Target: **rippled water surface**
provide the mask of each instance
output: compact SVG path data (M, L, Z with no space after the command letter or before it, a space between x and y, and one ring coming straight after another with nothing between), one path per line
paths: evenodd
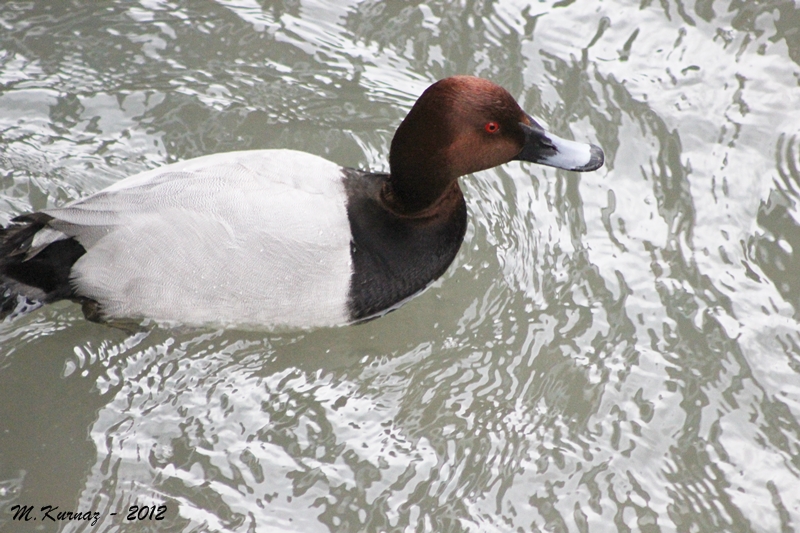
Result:
M384 170L393 130L423 89L434 80L457 73L485 76L505 86L527 110L558 134L602 145L608 161L601 171L581 175L517 163L462 179L471 218L466 240L453 266L431 289L395 313L360 326L302 332L154 329L136 334L87 322L75 304L59 303L0 326L0 528L4 531L333 531L800 532L800 5L784 0L541 1L464 0L460 2L201 0L5 1L0 4L0 221L90 194L130 174L169 162L224 150L279 147L305 150L344 165ZM61 511L97 512L97 521L50 522L39 510L49 504ZM127 518L131 505L165 507L164 520ZM13 520L15 505L33 505L29 522Z

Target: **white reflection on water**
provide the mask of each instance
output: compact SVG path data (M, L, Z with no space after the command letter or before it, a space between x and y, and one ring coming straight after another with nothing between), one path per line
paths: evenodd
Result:
M428 476L436 463L436 456L422 438L411 441L391 422L397 417L403 386L394 371L412 367L431 352L417 349L386 364L370 364L360 374L360 383L337 379L322 371L307 373L290 366L278 371L266 370L260 342L220 340L225 347L213 352L215 335L174 345L172 340L129 357L122 375L110 381L123 383L114 400L102 412L91 433L100 455L83 501L100 503L107 488L103 482L112 470L115 478L132 483L141 500L177 502L182 518L219 527L236 529L254 523L305 531L319 530L319 517L325 507L331 507L329 523L382 499L393 500L385 511L396 514L399 506L408 499L408 489L397 494L387 487L399 481L413 488ZM359 507L348 510L351 500ZM298 512L318 508L317 513Z
M529 111L559 134L599 143L607 153L606 167L580 176L516 163L463 180L472 219L467 239L452 269L424 295L385 318L357 327L288 334L154 330L134 335L87 323L68 305L52 306L0 327L0 502L5 510L17 503L100 510L103 530L139 530L147 524L109 515L133 504L167 503L171 530L392 531L790 531L800 523L800 327L800 260L795 252L800 246L800 12L794 3L624 3L428 2L423 6L390 2L147 2L103 6L10 2L0 7L4 33L0 38L0 182L3 219L90 193L129 173L173 160L229 149L288 147L318 153L345 165L384 169L391 132L427 83L453 73L488 76L507 87Z

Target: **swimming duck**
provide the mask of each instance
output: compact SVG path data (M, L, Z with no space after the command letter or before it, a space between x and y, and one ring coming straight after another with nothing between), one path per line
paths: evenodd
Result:
M195 325L213 324L303 328L353 323L386 314L420 292L446 271L458 252L467 226L466 204L457 178L518 159L573 171L592 171L603 165L604 154L597 146L562 139L548 132L523 111L508 91L484 78L457 76L440 80L424 91L398 128L391 143L388 174L345 168L315 155L291 150L250 150L203 156L136 174L90 196L67 205L16 217L8 227L0 229L0 300L8 310L23 301L31 307L63 299L81 302L87 318L98 321L147 318L162 322Z

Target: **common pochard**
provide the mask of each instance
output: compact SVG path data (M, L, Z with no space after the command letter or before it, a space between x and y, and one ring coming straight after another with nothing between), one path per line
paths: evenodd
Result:
M604 155L597 146L562 139L549 133L521 109L509 92L492 82L475 77L455 76L434 83L422 94L395 132L389 155L390 174L344 168L315 155L291 150L254 150L207 155L137 174L72 204L16 217L11 225L0 231L0 299L7 311L24 304L30 307L63 299L81 302L87 318L100 321L137 318L190 325L214 324L301 328L353 323L384 314L417 294L445 272L460 248L467 224L467 209L457 178L518 159L574 171L592 171L603 165Z

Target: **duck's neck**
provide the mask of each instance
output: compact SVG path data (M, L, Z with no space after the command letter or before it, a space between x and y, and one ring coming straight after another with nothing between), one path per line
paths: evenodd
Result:
M385 184L383 192L384 199L393 210L401 214L412 215L422 213L437 205L440 201L453 187L458 188L457 179L451 177L441 170L429 168L410 168L406 165L399 165L392 164L390 176Z
M395 211L407 214L422 212L437 204L452 187L454 183L457 189L457 176L451 170L452 166L448 160L446 147L448 136L446 131L442 131L434 119L424 128L416 127L417 121L413 121L414 109L399 127L392 141L389 159L391 173L384 189L384 196Z
M443 210L448 211L451 205L456 205L463 200L463 195L457 180L453 180L439 193L431 194L432 201L414 203L398 195L390 179L385 182L381 191L381 199L385 207L396 214L405 218L426 219L440 215Z

